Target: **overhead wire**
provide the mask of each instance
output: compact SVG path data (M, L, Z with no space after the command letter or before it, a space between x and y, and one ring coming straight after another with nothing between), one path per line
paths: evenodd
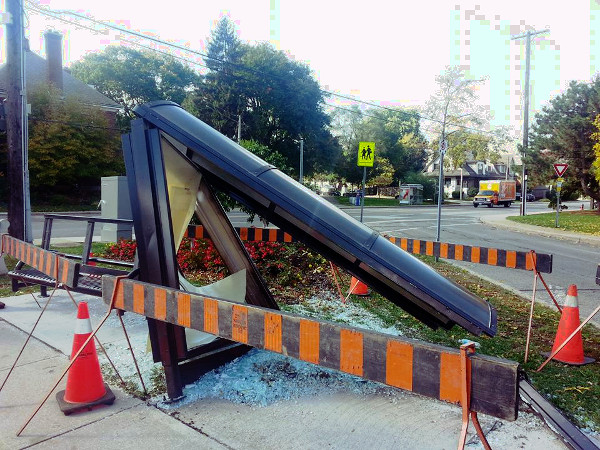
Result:
M110 127L80 123L73 122L69 122L57 120L45 119L29 115L28 119L33 121L47 123L52 123L61 124L74 127L85 128L99 129L116 131L123 132L127 130L125 128L115 127Z
M105 21L100 21L88 16L67 10L52 10L38 5L31 0L26 0L28 7L41 14L48 15L56 19L71 23L82 28L91 30L98 33L98 31L90 28L62 18L56 15L70 15L109 28L160 44L166 46L180 50L236 68L248 72L264 77L265 74L243 65L228 61L223 60L189 48L148 35L115 25ZM320 88L319 90L324 94L341 98L369 106L391 111L395 113L404 115L412 113L374 103ZM479 129L457 123L445 122L447 126L451 126L483 134L490 134L494 132L489 130ZM417 112L419 119L425 120L441 124L443 124L445 120L425 116L421 113ZM187 62L205 67L209 67L196 62L167 52L162 52ZM282 78L270 74L268 77L282 80ZM156 49L151 49L154 51L160 51Z

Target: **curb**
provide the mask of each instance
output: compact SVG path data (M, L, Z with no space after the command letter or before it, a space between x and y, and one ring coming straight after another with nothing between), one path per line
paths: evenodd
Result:
M552 238L568 241L579 244L585 244L597 247L600 247L600 236L588 235L576 233L554 230L539 226L513 223L506 219L491 220L481 217L478 219L483 224L522 233L530 235L542 236Z

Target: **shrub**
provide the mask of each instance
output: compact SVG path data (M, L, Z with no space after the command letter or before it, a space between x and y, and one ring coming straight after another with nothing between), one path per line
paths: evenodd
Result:
M293 287L304 284L309 285L314 281L314 277L322 274L328 270L327 260L317 253L311 251L301 244L297 243L262 242L244 242L246 250L263 276L273 284L276 291L281 292L284 287ZM204 284L224 277L227 273L227 269L221 257L215 248L213 242L207 239L194 239L184 238L177 253L177 261L182 272L189 277ZM107 246L101 256L110 259L128 261L134 261L136 249L135 241L122 239L118 242Z
M468 189L467 193L468 197L475 197L477 195L478 191L478 189L474 187L472 187Z
M101 256L109 259L121 261L133 262L135 257L136 248L137 248L136 242L132 240L120 239L117 243L113 244L107 245L104 251Z

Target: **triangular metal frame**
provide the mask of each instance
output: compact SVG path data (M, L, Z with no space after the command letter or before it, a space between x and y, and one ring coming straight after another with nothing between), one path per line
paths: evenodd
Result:
M123 148L128 180L138 255L139 280L168 287L179 288L179 275L168 191L168 183L162 149L160 130L141 119L133 120L131 132L123 136ZM148 325L154 360L163 364L167 381L167 392L169 399L174 400L181 397L183 384L219 363L238 356L247 349L223 339L188 351L184 328L148 318ZM203 177L200 183L195 210L196 214L209 234L230 273L245 269L247 278L246 301L250 304L278 309L275 301L211 188ZM226 351L230 356L214 357L220 351ZM184 366L189 366L196 362L194 369L186 371ZM202 354L211 353L210 363Z

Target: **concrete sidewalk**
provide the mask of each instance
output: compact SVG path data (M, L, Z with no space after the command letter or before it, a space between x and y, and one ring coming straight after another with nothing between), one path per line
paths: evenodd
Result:
M190 395L179 404L163 405L158 398L142 401L127 394L115 386L111 386L117 398L113 405L65 416L60 411L53 393L19 438L15 435L66 367L72 343L76 307L64 291L58 291L52 299L15 369L0 394L0 448L51 448L104 449L173 448L240 449L303 448L363 449L368 448L441 449L456 448L461 426L461 411L458 407L390 388L364 393L349 389L317 395L305 395L289 400L280 400L266 406L236 403L220 398L193 399ZM493 448L564 449L564 444L536 415L521 411L516 422L503 422L491 417L480 416L481 423ZM0 383L4 380L22 346L40 311L30 294L5 298L6 309L0 311ZM120 371L130 381L131 358L118 321L113 314L101 329L100 339ZM145 379L149 379L147 359L151 357L144 353L146 329L143 317L127 313L124 319ZM104 314L105 305L97 298L75 294L75 301L88 300L93 327ZM482 448L470 425L469 448ZM64 389L64 380L56 391Z
M30 448L69 448L86 449L111 448L128 449L151 448L187 448L191 445L198 448L216 449L224 447L204 434L200 433L153 406L129 395L116 386L110 386L116 396L114 405L64 416L55 399L56 392L65 389L66 377L18 438L16 434L35 410L68 364L68 356L72 342L72 331L74 324L75 308L64 292L55 295L40 322L33 338L29 340L17 364L0 393L0 449ZM27 337L23 329L30 331L40 311L30 295L6 298L6 309L0 311L0 384L4 381ZM114 330L103 328L104 334L101 340L107 348L124 345L116 340ZM67 308L71 314L64 314ZM46 299L38 299L42 304Z

